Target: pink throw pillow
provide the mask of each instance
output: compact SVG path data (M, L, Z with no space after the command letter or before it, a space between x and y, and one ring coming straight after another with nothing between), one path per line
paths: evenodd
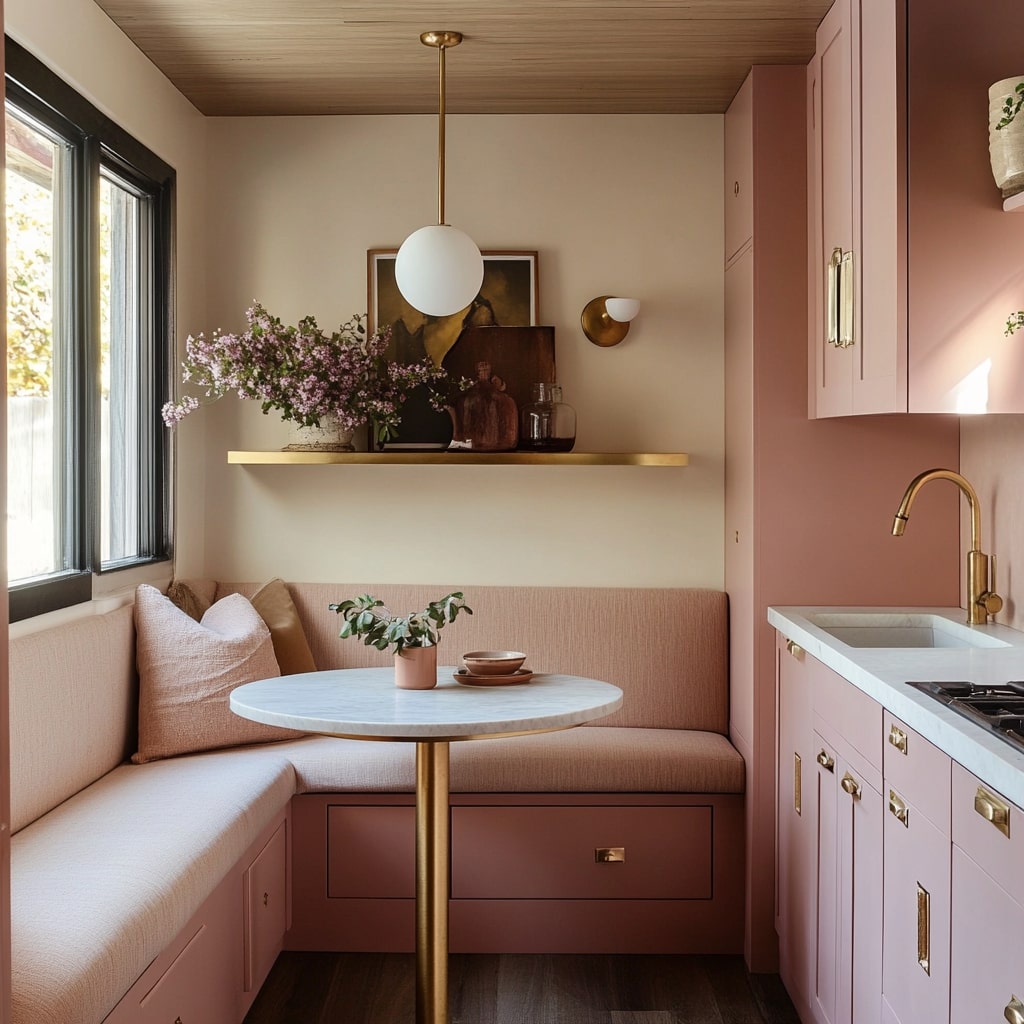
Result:
M131 759L137 764L182 754L245 744L293 738L302 734L256 723L235 715L229 708L229 692L248 681L280 676L269 629L251 603L240 595L230 595L210 606L198 623L152 586L138 586L134 610L137 648L136 657L139 679L139 750Z

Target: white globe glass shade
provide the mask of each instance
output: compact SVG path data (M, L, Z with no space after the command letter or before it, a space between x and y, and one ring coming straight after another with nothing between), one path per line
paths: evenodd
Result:
M397 287L408 303L422 313L435 316L447 316L466 308L479 293L483 278L484 265L480 250L469 236L460 230L447 225L430 225L413 232L404 242L396 256L395 273Z
M633 320L639 312L640 304L639 300L634 298L611 297L605 300L605 307L609 316L616 322L627 323Z

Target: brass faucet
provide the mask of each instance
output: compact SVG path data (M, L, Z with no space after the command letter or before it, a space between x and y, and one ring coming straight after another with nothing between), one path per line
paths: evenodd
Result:
M990 571L990 557L981 551L981 517L979 500L973 487L960 473L946 469L933 469L920 474L911 481L904 495L894 519L892 532L894 536L902 536L908 519L911 506L919 490L928 482L935 479L948 479L958 486L968 501L971 514L971 546L967 554L967 601L968 623L973 625L986 624L989 617L998 613L1003 607L1003 599L990 589L994 567Z

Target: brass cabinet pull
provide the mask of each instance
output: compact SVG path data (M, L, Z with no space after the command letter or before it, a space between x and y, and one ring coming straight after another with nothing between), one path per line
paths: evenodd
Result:
M264 907L268 906L269 902L269 892L264 892L262 900Z
M804 652L802 647L794 641L790 639L787 639L786 646L788 653L797 658L801 658Z
M888 806L890 813L900 821L905 827L909 827L909 810L904 800L897 795L894 791L890 789L889 794Z
M906 756L908 752L907 747L907 734L893 723L888 736L888 743Z
M1010 1001L1004 1009L1004 1019L1011 1024L1024 1024L1024 1003L1015 995L1011 994Z
M926 974L930 975L930 895L918 882L917 887L917 911L918 917L917 940L917 959L919 964L924 970Z
M802 759L799 753L794 752L794 777L793 781L794 795L794 809L797 815L802 815Z
M818 764L829 772L834 772L834 767L835 763L834 759L827 753L825 749L822 749L818 754L816 758Z
M833 249L826 268L826 343L838 346L840 335L839 312L839 270L843 254L842 249L837 247Z
M979 785L975 796L974 805L975 811L1006 836L1010 837L1010 808L1008 804L995 796Z
M600 863L624 863L626 858L625 854L626 852L624 847L618 848L596 848L594 852L595 856L595 862Z
M839 270L839 334L837 343L838 347L845 348L851 347L854 343L855 317L854 257L853 251L847 251L842 254Z
M840 783L843 790L855 799L859 799L861 795L861 786L849 772L845 772Z

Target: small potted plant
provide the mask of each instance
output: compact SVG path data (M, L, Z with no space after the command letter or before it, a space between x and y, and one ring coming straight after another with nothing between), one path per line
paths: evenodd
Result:
M466 605L463 592L454 592L437 601L429 603L424 610L403 616L393 616L381 600L368 594L329 605L329 609L340 615L343 621L339 638L361 637L365 645L384 651L391 648L395 655L395 686L406 689L428 689L436 686L436 653L440 630L455 619L461 611L472 615L472 609Z
M1024 190L1024 117L1020 116L1024 101L1024 76L1019 75L994 83L989 90L989 147L993 176L1005 199Z

